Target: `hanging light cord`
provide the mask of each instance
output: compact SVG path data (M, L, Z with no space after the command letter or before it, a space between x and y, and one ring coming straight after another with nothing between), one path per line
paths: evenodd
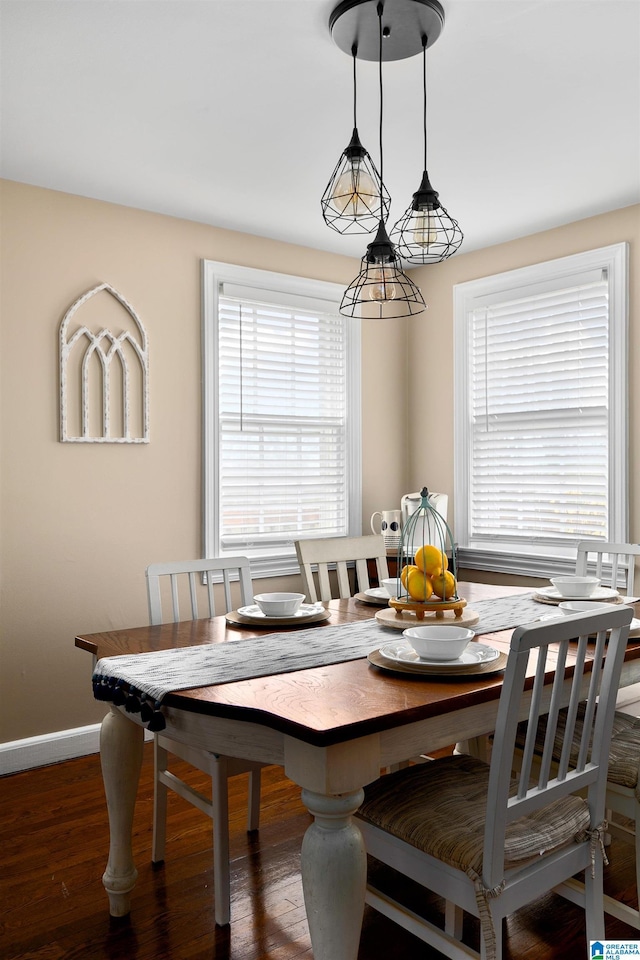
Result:
M422 36L423 56L423 91L424 113L423 123L424 145L424 165L423 169L427 171L427 83L426 60L427 37L424 33Z
M383 92L382 69L382 54L383 36L382 21L383 5L380 1L377 6L377 10L379 22L379 87L380 107L379 130L380 168L380 210L381 222L383 218L383 115Z
M356 107L357 99L357 76L356 69L357 47L355 44L352 46L353 68L353 123L354 129L357 128L357 111Z

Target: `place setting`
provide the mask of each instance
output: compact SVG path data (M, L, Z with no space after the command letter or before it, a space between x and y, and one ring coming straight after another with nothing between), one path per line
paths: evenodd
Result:
M588 612L599 612L610 604L633 604L638 598L620 595L616 588L602 586L599 578L594 576L585 576L569 575L550 578L551 586L539 588L533 593L533 599L537 602L555 606L555 612L539 619L552 619L558 616L570 616ZM629 636L636 637L640 635L640 619L633 618L630 625Z
M380 586L369 588L363 591L355 593L354 597L361 602L381 607L387 607L390 599L395 598L398 593L398 578L394 577L393 578L383 579Z
M402 639L388 642L368 655L369 662L378 668L398 673L408 673L432 677L466 677L483 675L501 671L505 668L508 659L507 654L486 644L474 640L474 630L445 624L441 625L421 625L404 629Z
M242 606L226 614L226 622L231 625L249 625L269 629L282 626L289 627L303 624L306 626L324 622L330 618L330 612L322 602L305 603L305 594L289 592L279 592L254 595L252 604Z
M620 603L624 601L616 588L602 586L599 578L594 576L586 576L569 575L550 578L550 586L538 588L534 591L533 598L539 602L553 604L569 601L613 602Z

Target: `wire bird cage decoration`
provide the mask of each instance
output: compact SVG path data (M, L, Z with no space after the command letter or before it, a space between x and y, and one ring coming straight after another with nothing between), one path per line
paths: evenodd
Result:
M406 611L412 611L420 622L425 619L425 614L434 615L439 621L449 611L454 619L459 619L467 601L459 597L457 590L457 571L456 552L452 533L446 521L430 501L427 487L422 487L419 507L405 520L397 556L397 566L400 590L397 597L390 599L389 604L400 617Z

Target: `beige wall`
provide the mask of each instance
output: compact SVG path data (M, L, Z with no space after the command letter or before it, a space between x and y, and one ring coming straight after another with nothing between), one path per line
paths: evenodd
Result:
M91 657L73 647L74 635L147 623L144 569L149 562L201 556L201 472L200 261L206 258L348 284L358 270L356 260L5 181L0 183L2 224L1 346L2 432L0 527L2 559L2 615L0 645L0 743L97 722L105 708L93 701L90 688ZM59 444L57 331L64 313L80 294L105 280L131 302L145 326L150 342L150 445ZM406 322L388 321L363 326L363 512L365 533L372 510L395 506L406 489Z
M408 472L409 485L417 488L424 480L432 489L450 493L450 518L455 532L455 508L453 494L453 285L458 283L624 241L629 242L630 328L629 333L629 393L630 415L629 449L630 503L630 538L635 542L640 540L640 520L636 478L640 475L640 382L635 365L640 339L640 205L633 205L619 210L467 254L461 253L439 265L419 268L412 275L421 288L429 309L410 320L408 343L409 419L411 424L410 457Z
M356 260L5 181L0 183L1 241L1 379L0 546L1 552L0 743L100 721L105 709L90 696L90 656L73 648L75 634L143 624L147 620L144 567L152 561L200 556L200 480L200 260L208 258L347 284L356 273ZM640 207L633 207L477 252L458 255L443 265L414 271L430 309L413 320L363 324L363 533L373 510L397 506L401 494L424 485L453 494L452 401L452 287L454 283L623 240L631 241L631 357L635 356L640 324L637 278L640 264ZM146 327L150 343L150 445L59 444L57 333L62 316L78 295L105 280L132 302ZM640 540L633 480L637 473L640 393L631 362L631 537Z

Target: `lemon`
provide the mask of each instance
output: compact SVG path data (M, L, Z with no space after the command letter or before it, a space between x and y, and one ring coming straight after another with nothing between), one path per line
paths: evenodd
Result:
M412 570L418 570L417 566L407 564L402 568L400 577L403 585L406 590L407 586L407 578L409 574Z
M453 575L448 570L444 570L441 574L432 578L432 589L436 596L442 599L447 599L453 596L456 591L456 581Z
M426 544L417 550L415 556L415 564L421 571L429 576L438 576L448 565L448 561L446 555L437 547L430 544Z
M410 597L414 600L423 602L429 600L433 591L431 579L418 569L416 568L409 571L406 586Z

